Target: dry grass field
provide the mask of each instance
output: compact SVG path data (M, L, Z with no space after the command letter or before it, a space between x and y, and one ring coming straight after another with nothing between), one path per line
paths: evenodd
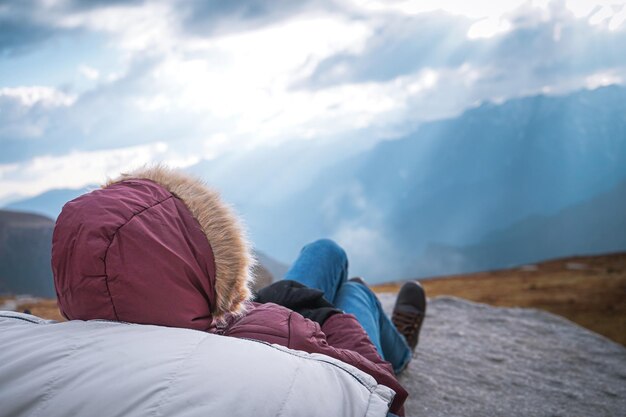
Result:
M56 299L46 299L26 297L0 297L0 310L5 309L13 310L22 312L25 310L29 310L32 314L42 318L56 320L60 321L65 320L58 309Z
M518 268L420 280L425 288L428 297L450 295L497 306L538 308L557 314L626 346L626 252L606 255L577 257L553 260L524 266ZM377 292L397 292L402 282L374 286Z

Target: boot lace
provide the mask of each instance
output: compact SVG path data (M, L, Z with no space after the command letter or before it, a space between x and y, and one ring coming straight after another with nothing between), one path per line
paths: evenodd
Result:
M418 334L423 317L423 314L401 311L395 311L393 314L392 320L396 327L405 337L410 346L414 346L417 341Z

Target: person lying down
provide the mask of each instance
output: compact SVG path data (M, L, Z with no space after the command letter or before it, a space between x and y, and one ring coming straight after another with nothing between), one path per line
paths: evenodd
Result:
M104 320L192 329L229 337L258 340L295 350L326 355L358 368L395 392L390 408L391 414L404 415L403 405L408 395L396 377L409 363L415 349L426 307L423 289L415 282L405 284L400 293L391 319L385 315L376 296L361 278L348 279L348 262L346 252L332 240L322 239L306 245L283 279L253 294L251 290L254 261L249 243L238 219L217 193L195 178L163 166L138 169L112 180L101 188L79 197L65 204L54 229L52 247L52 266L59 308L68 320Z

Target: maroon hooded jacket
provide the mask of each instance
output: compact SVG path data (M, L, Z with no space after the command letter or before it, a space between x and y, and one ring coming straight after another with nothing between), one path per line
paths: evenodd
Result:
M328 355L357 367L396 392L391 408L392 412L401 413L407 393L398 382L389 363L383 361L354 315L336 314L327 319L322 326L284 307L272 303L258 304L249 302L254 260L243 230L232 211L219 196L196 179L166 168L158 166L136 171L109 182L103 188L84 195L66 204L56 222L52 246L52 265L59 307L65 318L83 320L98 319L187 328L274 343L293 349Z

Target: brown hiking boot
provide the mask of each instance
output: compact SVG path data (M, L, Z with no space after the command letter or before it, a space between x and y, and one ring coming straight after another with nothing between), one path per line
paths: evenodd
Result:
M403 285L397 297L392 316L392 321L401 334L404 336L410 348L414 351L418 343L419 334L426 310L426 299L423 287L417 281L409 281Z

